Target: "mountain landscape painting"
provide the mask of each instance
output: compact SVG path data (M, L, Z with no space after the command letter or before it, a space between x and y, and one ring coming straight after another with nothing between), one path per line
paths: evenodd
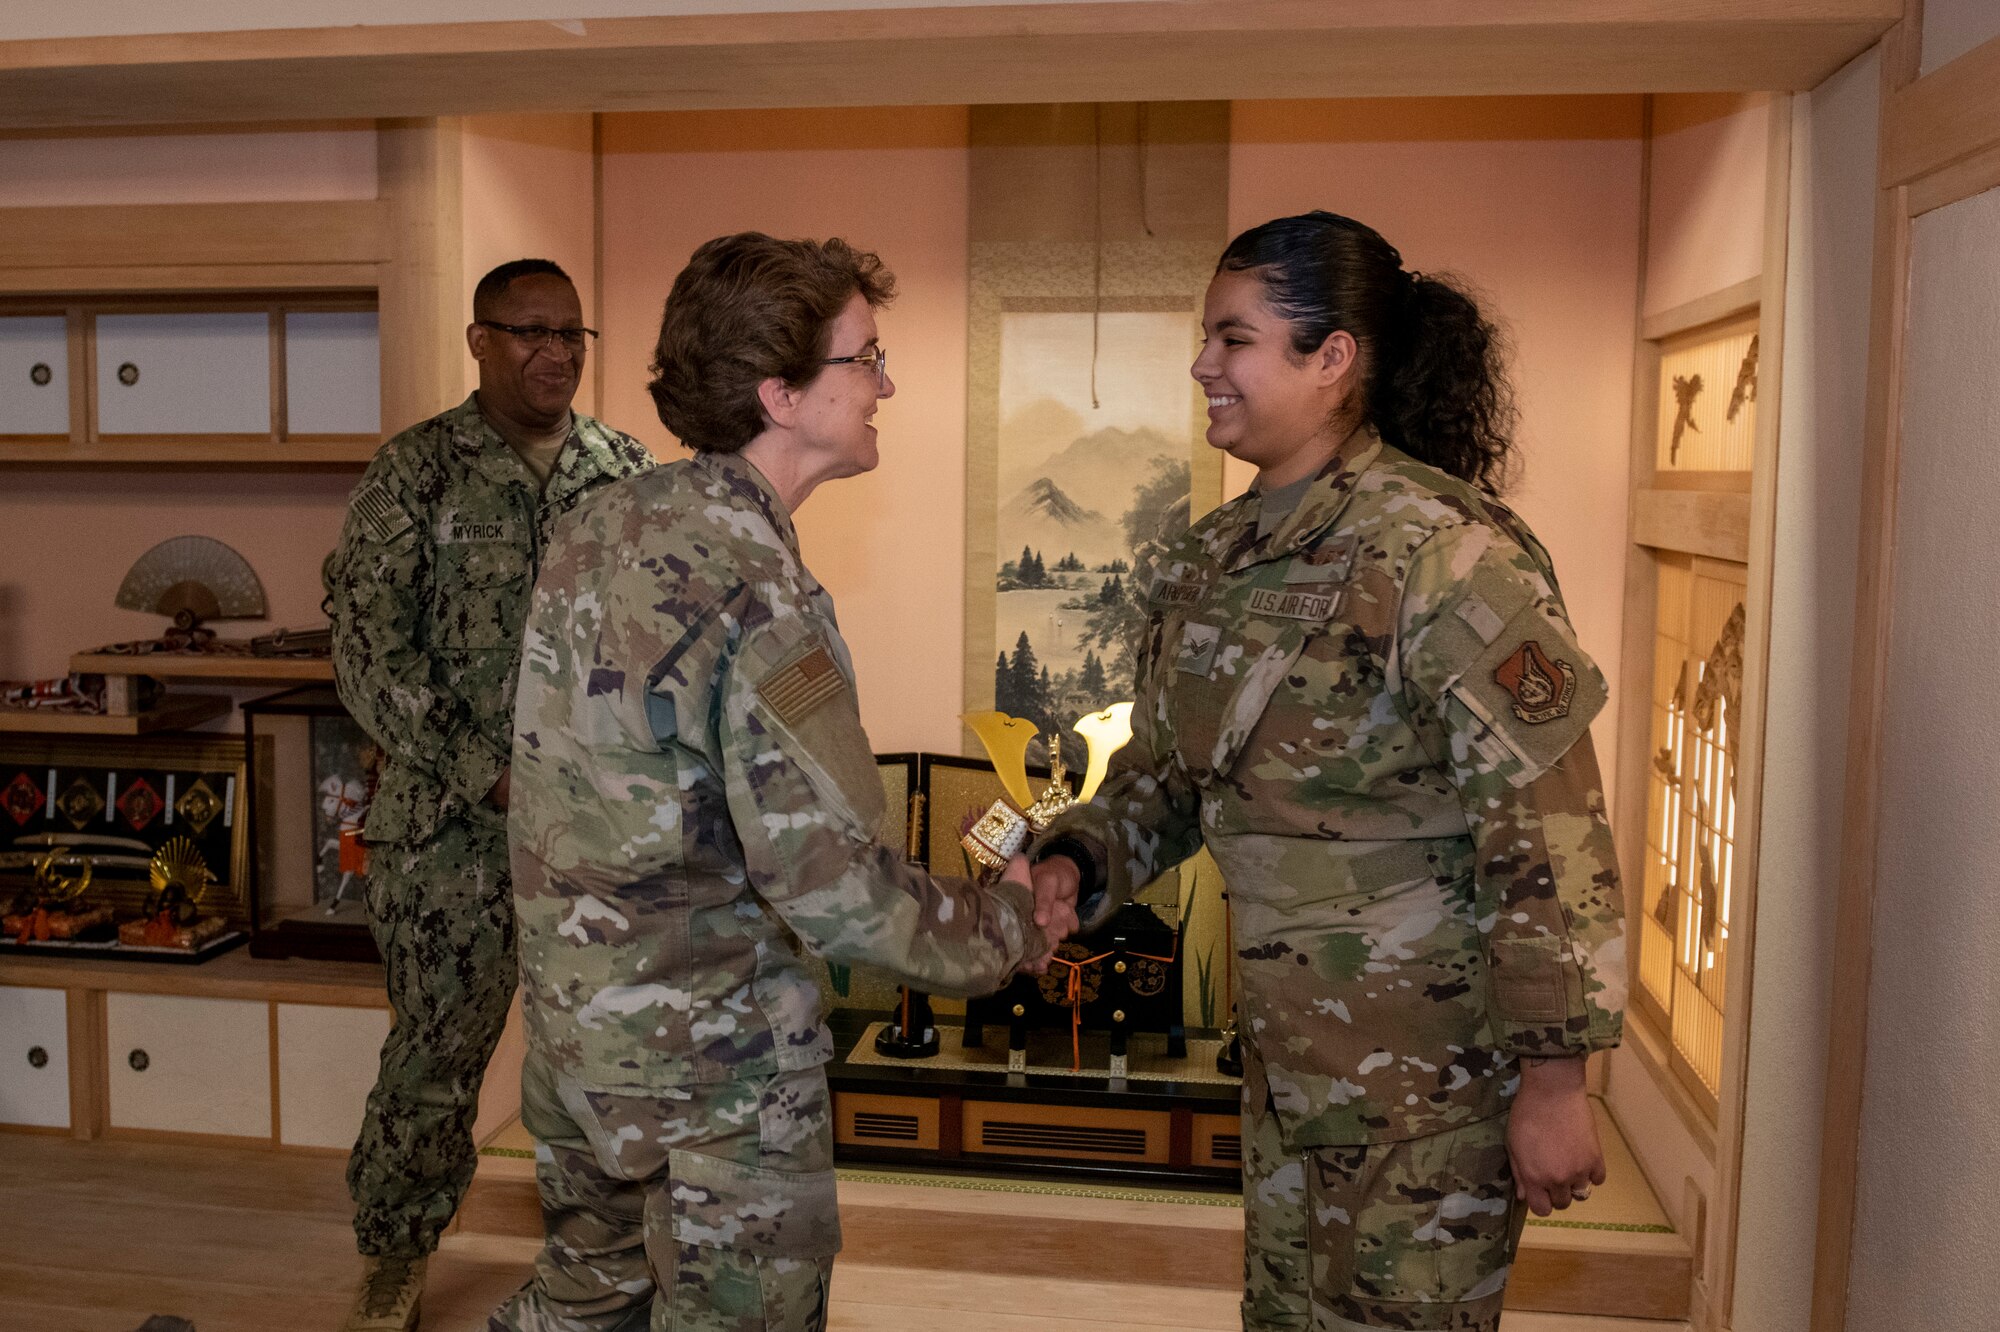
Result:
M1035 719L1045 734L1115 701L1132 697L1137 639L1144 626L1147 572L1162 547L1188 525L1192 322L1185 311L1146 311L1092 314L1061 312L1008 312L1001 323L996 542L994 705L1005 713Z

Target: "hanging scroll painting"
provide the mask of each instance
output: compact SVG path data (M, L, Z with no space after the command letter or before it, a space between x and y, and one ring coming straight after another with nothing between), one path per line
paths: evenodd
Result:
M1229 110L1226 103L1083 104L975 107L971 114L965 708L998 709L1064 735L1066 764L1080 772L1087 757L1070 724L1133 693L1150 565L1170 542L1222 499L1222 456L1205 442L1206 406L1188 370L1199 348L1201 299L1227 236ZM1230 977L1220 876L1205 854L1152 886L1140 899L1181 926L1187 1022L1217 1027L1228 1018ZM1045 745L1037 741L1029 761L1046 762ZM981 752L968 731L964 753Z

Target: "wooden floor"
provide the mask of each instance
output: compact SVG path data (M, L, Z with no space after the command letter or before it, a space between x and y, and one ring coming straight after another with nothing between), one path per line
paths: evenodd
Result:
M337 1325L358 1272L340 1158L231 1148L124 1142L80 1143L56 1137L0 1133L0 1328L7 1332L131 1332L154 1312L188 1318L200 1332L308 1332ZM843 1187L843 1202L879 1219L853 1238L836 1269L832 1323L837 1332L1165 1332L1168 1328L1220 1332L1238 1327L1237 1296L1209 1271L1187 1271L1160 1248L1118 1251L1105 1237L1161 1229L1164 1204L993 1194L954 1199L951 1206L990 1208L993 1234L1008 1237L1008 1254L951 1262L923 1249L928 1190L871 1183ZM487 1313L524 1279L538 1245L526 1237L462 1233L448 1236L431 1268L424 1313L427 1332L476 1332ZM1509 1313L1506 1332L1684 1332L1683 1325ZM1019 1276L1035 1267L1037 1253L1105 1253L1104 1269L1084 1280ZM1240 1224L1228 1209L1181 1207L1163 1224L1203 1230ZM880 1216L907 1212L907 1225L883 1224Z

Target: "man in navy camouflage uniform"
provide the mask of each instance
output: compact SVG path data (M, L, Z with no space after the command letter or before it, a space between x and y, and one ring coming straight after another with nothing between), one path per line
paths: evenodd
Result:
M346 707L385 752L384 765L363 832L371 847L366 902L372 932L384 961L394 1020L348 1172L357 1240L368 1267L344 1332L378 1332L415 1327L425 1263L470 1181L477 1157L469 1133L485 1068L503 1029L516 978L505 822L513 693L528 599L550 523L606 483L652 467L641 443L571 411L589 339L575 287L553 262L523 259L497 268L478 283L467 341L481 371L479 388L466 402L396 436L380 450L354 494L342 536L324 569L338 689Z

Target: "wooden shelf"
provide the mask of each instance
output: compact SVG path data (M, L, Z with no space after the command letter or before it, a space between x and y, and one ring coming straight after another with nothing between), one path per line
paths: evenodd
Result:
M148 712L131 715L93 715L0 707L0 732L111 735L135 735L186 729L228 714L234 705L229 696L197 693L166 696Z
M92 442L78 443L61 440L42 442L0 439L0 465L61 467L84 466L153 466L345 469L366 467L380 448L377 441L271 443L267 441L235 442L204 440Z
M84 652L72 655L69 664L70 672L125 676L148 676L161 680L199 680L214 683L289 685L308 683L331 683L334 679L332 663L328 658L274 657L164 653L133 655Z
M244 999L282 1003L313 1003L360 1007L388 1007L380 964L289 959L278 961L255 959L241 948L198 965L119 959L0 955L0 985L28 986Z

